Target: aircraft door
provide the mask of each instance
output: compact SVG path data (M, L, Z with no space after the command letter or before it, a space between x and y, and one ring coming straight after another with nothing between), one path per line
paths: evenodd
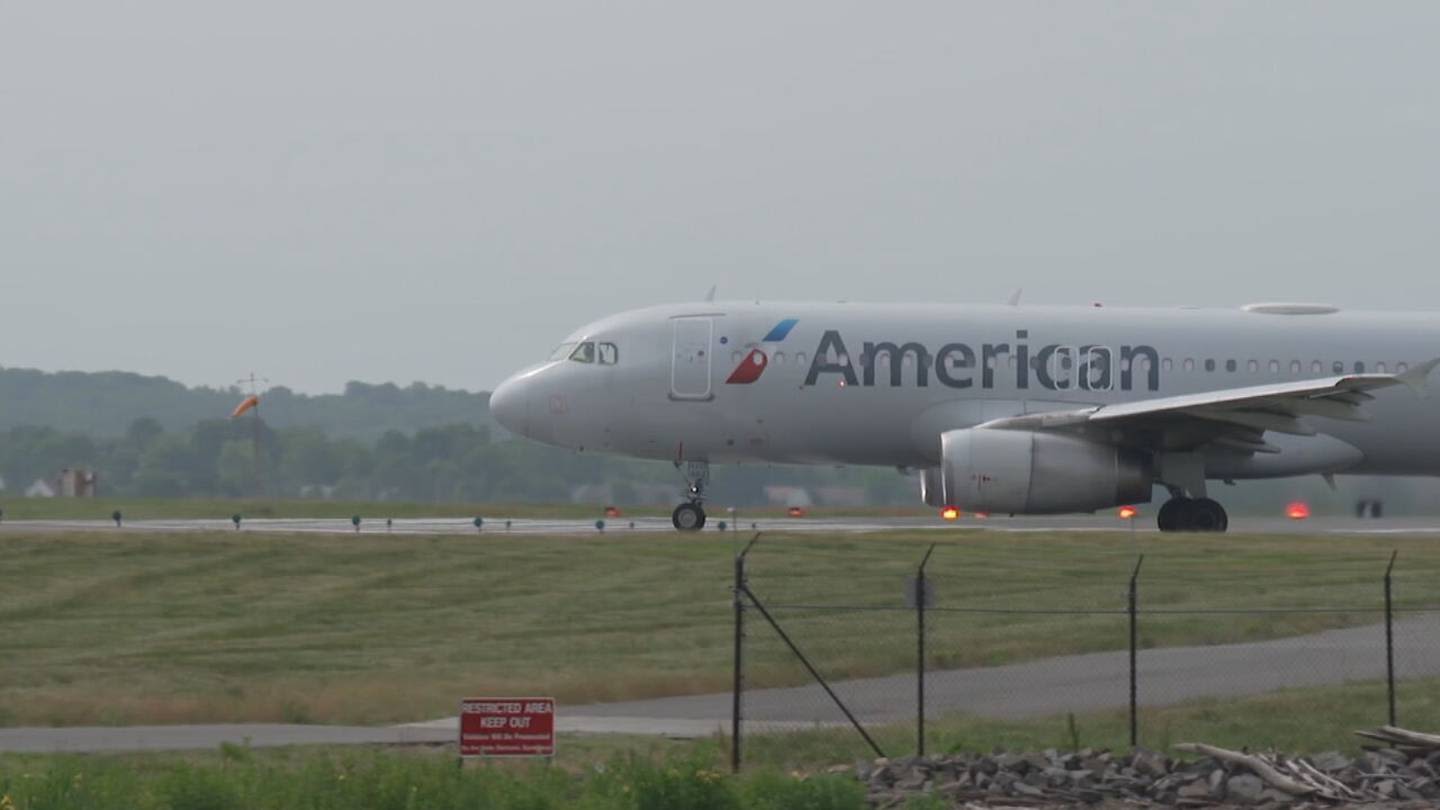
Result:
M711 372L712 367L711 346L713 335L713 318L706 316L682 316L673 319L672 375L670 397L675 400L706 401L713 398Z

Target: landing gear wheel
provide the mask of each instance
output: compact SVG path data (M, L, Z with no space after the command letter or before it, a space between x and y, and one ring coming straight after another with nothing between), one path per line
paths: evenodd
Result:
M677 530L684 531L698 531L704 527L706 520L706 515L702 507L696 503L683 503L676 507L672 514L672 523Z
M1181 519L1191 501L1185 498L1171 498L1162 505L1157 516L1157 527L1162 532L1173 532L1181 529Z
M1222 533L1228 529L1228 516L1222 505L1210 498L1202 498L1190 502L1184 513L1184 530L1195 532Z
M1228 516L1222 505L1210 498L1191 499L1177 496L1165 502L1161 507L1157 516L1157 526L1161 532L1183 532L1224 533L1228 528Z

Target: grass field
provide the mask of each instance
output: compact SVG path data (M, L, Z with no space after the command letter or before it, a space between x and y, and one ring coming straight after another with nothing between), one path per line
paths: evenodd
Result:
M0 526L0 722L6 725L224 721L399 722L452 714L458 696L478 692L548 692L570 703L724 690L729 686L731 559L739 536L610 535L573 537L190 534L28 533ZM1378 619L1381 574L1391 548L1400 548L1396 590L1403 605L1439 600L1440 541L1415 538L1184 537L913 532L857 536L767 535L751 556L751 584L835 677L902 671L911 666L913 640L807 608L780 608L777 603L901 606L905 579L931 542L941 541L929 568L943 607L1120 609L1135 552L1146 553L1141 603L1168 608L1344 606L1348 612L1176 617L1144 624L1144 644L1209 643L1271 637ZM978 665L1125 646L1123 621L1112 614L936 614L931 639L938 666ZM791 662L758 642L750 679L755 686L800 682L804 677ZM909 623L903 610L868 614Z
M565 808L600 810L860 810L867 807L864 786L848 774L799 779L768 768L732 778L718 769L713 757L610 757L601 766L582 769L549 768L533 763L459 769L451 757L432 752L294 750L258 752L229 746L220 753L206 756L56 757L0 758L0 806L10 810L75 810L95 808L133 808L141 810L459 810L470 807L494 810L547 810Z

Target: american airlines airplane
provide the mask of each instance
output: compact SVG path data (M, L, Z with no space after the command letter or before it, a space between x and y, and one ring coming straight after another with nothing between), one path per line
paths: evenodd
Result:
M1229 520L1208 482L1319 474L1440 475L1440 409L1423 398L1426 377L1440 360L1440 315L1416 312L1358 312L1311 304L1256 304L1237 309L1068 307L998 305L705 302L638 309L598 321L573 332L545 362L517 373L494 390L489 407L502 426L532 439L567 448L673 461L685 474L689 493L672 515L677 530L700 530L709 463L746 462L890 466L919 472L921 499L953 516L957 510L1028 515L1081 512L1150 501L1156 484L1170 493L1157 515L1160 530L1223 532Z

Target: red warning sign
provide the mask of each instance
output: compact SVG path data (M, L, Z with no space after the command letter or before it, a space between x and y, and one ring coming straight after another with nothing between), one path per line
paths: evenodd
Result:
M467 698L461 703L459 752L462 757L508 757L553 756L555 749L555 702L553 698Z

